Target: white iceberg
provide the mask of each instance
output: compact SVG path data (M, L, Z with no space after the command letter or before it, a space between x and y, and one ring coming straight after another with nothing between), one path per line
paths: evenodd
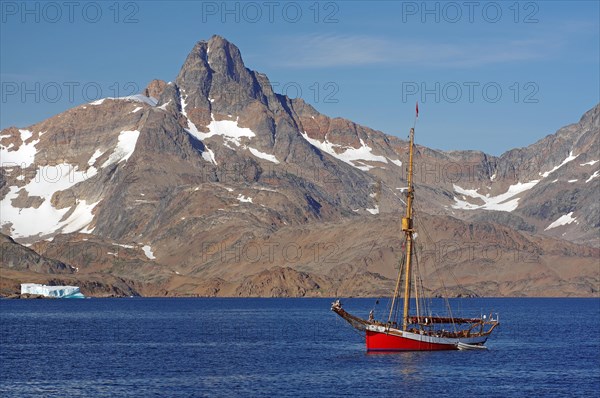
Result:
M41 284L29 283L21 284L21 294L28 294L41 295L46 297L61 298L86 298L80 291L79 287L75 286L49 286Z

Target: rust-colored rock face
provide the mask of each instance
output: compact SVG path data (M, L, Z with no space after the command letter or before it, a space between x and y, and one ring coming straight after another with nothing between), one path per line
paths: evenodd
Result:
M327 117L299 98L293 100L274 92L267 77L246 67L238 47L216 35L209 40L196 43L173 82L153 80L140 95L123 98L109 98L80 105L27 128L10 127L0 132L1 163L0 180L2 251L0 266L0 294L12 294L21 282L60 282L81 285L84 294L107 296L131 294L169 296L306 296L387 295L392 287L402 249L400 223L406 184L407 142L340 118ZM555 296L596 296L599 284L600 208L597 203L600 183L599 124L600 106L595 106L578 121L525 148L514 149L498 157L474 151L443 152L416 145L415 166L417 248L421 256L422 274L431 295Z
M167 84L165 81L157 79L150 81L143 93L146 97L159 98L160 98Z

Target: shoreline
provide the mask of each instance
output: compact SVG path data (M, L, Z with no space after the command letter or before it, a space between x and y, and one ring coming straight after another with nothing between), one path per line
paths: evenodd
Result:
M87 296L83 299L61 298L38 295L25 295L16 294L7 296L0 296L0 300L37 300L41 299L58 300L74 300L97 299L297 299L301 300L306 299L323 299L334 300L339 299L343 300L356 299L372 299L385 300L387 297L375 296L350 296L346 297L340 296L332 297L322 296L279 296L275 297L263 296L168 296ZM600 299L600 295L596 296L493 296L459 297L455 296L451 297L447 297L447 299ZM428 299L444 299L444 297L428 297Z

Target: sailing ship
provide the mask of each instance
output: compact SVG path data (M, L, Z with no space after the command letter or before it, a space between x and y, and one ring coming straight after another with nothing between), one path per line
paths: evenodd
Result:
M409 146L409 158L406 195L406 213L401 223L405 244L405 251L398 274L386 322L375 320L372 310L367 320L346 312L339 299L333 303L331 309L356 329L365 333L367 351L420 351L482 349L490 334L499 324L498 315L481 315L477 318L454 317L447 298L445 298L448 311L448 316L433 315L430 307L425 299L421 280L413 268L413 259L417 260L414 240L416 236L413 221L413 206L414 196L413 177L414 127L410 129ZM404 287L402 307L403 311L400 323L398 317L400 305L399 294L403 281ZM411 312L411 302L414 292L415 312ZM418 117L418 103L415 116Z

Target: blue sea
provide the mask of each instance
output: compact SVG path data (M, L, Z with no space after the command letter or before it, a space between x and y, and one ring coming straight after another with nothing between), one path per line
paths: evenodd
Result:
M362 336L329 310L332 299L228 299L127 298L123 299L57 300L0 300L0 397L58 397L133 396L137 397L250 396L286 397L375 396L423 396L506 397L511 396L598 397L600 389L600 299L454 299L452 303L459 315L478 315L489 310L500 313L500 326L488 341L488 351L414 352L386 354L366 354ZM375 304L375 299L342 299L347 311L366 316ZM376 307L376 315L383 315L385 307L384 302Z

